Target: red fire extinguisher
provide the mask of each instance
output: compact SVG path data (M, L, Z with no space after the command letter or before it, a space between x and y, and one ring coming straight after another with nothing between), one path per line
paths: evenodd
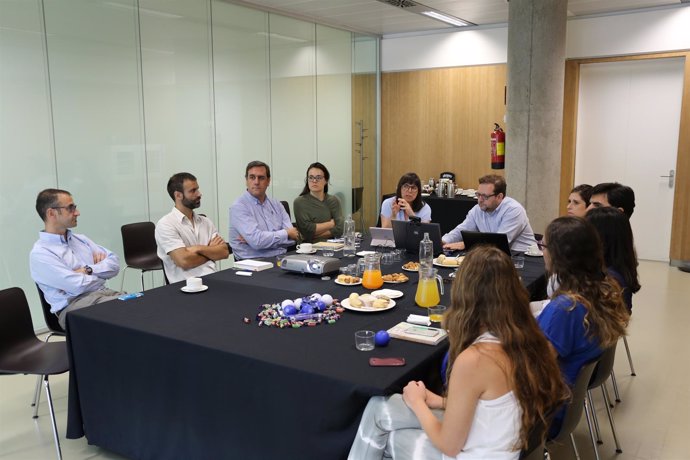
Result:
M505 165L505 133L499 124L495 123L495 127L491 134L491 169L504 169Z

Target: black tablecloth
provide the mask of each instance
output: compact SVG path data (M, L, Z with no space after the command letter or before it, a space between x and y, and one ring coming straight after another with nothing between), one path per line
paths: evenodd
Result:
M470 210L477 204L477 200L473 198L462 196L457 196L454 198L441 198L434 195L422 199L431 206L432 214L432 222L440 224L442 236L447 233L463 222Z
M393 309L373 314L346 312L336 324L283 330L256 325L255 316L261 304L320 292L342 298L363 288L340 286L320 278L272 269L246 278L229 269L203 278L209 290L194 295L180 292L181 283L150 290L141 298L125 301L112 301L68 314L68 342L71 364L67 438L86 436L91 443L133 458L267 458L334 459L346 457L364 407L371 396L398 392L410 379L426 379L437 374L447 343L434 347L394 339L388 347L366 353L355 350L353 332L363 329L378 330L392 327L411 313L425 314L426 310L413 305L417 274L412 273L410 282L393 286L406 292ZM397 368L372 368L367 364L370 356L405 356L408 365ZM521 275L528 285L543 273L543 259L528 259ZM382 267L384 274L400 270L400 265ZM450 283L441 302L449 302ZM243 323L243 316L253 319L250 325ZM440 268L444 276L452 270ZM355 260L341 259L344 264Z

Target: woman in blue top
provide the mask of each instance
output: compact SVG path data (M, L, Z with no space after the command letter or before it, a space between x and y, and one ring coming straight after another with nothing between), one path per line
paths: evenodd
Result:
M600 237L603 247L604 260L609 274L617 281L623 290L623 297L629 313L632 313L632 296L641 288L638 277L637 269L638 263L634 243L633 235L629 219L622 211L614 207L601 207L592 209L587 213L586 218L596 229Z
M381 207L381 228L392 228L392 220L409 220L411 216L420 218L422 222L431 222L431 210L430 206L422 201L421 194L421 183L420 179L416 173L410 172L402 176L399 180L395 196L384 200Z
M554 276L557 286L551 300L545 307L537 319L539 325L556 352L561 370L569 386L574 383L581 368L584 364L600 356L604 349L615 345L620 337L625 335L629 316L623 300L620 287L605 271L601 242L594 227L584 219L569 216L557 218L548 225L543 240L539 245L544 254L546 269L549 276ZM556 434L562 421L562 413L555 418L550 434Z

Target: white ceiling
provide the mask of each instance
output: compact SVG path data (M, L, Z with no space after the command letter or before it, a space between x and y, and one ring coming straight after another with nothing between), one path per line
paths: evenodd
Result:
M227 0L233 3L239 3L320 23L355 31L378 35L383 35L444 29L452 26L377 0ZM508 0L413 0L414 2L468 21L477 25L508 23ZM613 13L629 10L674 5L679 5L690 0L568 0L568 14L573 17L597 14Z

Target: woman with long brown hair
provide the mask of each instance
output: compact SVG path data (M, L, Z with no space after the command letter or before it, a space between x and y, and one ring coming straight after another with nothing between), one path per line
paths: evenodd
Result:
M582 218L566 216L557 218L548 225L542 242L538 243L543 252L547 273L553 281L554 291L551 298L538 317L538 323L557 354L558 360L566 381L570 386L574 383L581 368L584 364L598 357L607 348L615 345L620 337L625 335L629 316L623 300L621 290L615 280L606 274L601 243L595 228ZM554 420L550 433L555 435L560 427L562 412Z
M468 254L459 269L452 288L450 307L444 318L443 327L449 330L450 354L446 396L442 396L429 391L421 381L410 381L401 395L372 398L366 408L349 459L380 459L385 455L403 459L420 458L431 459L446 456L462 459L518 459L521 449L526 447L531 430L541 426L548 426L549 416L569 395L555 359L529 308L529 298L508 256L494 247L478 247Z

